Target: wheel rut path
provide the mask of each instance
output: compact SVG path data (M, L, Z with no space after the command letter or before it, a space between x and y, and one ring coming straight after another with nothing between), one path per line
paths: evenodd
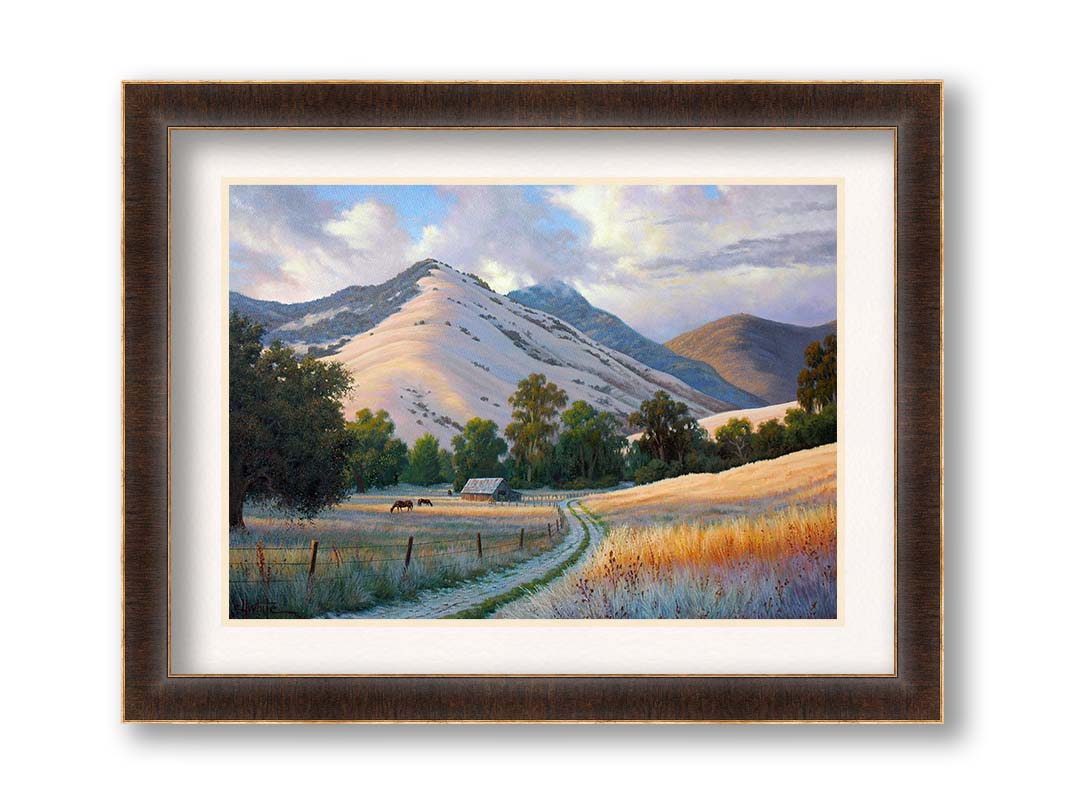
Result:
M338 612L325 615L326 619L432 619L452 616L474 608L549 574L563 564L582 547L586 528L589 533L589 552L603 536L599 525L573 500L559 505L570 517L562 542L552 549L507 568L497 570L452 587L424 591L413 599L384 604L358 612ZM580 559L554 580L558 580L578 567L584 559Z

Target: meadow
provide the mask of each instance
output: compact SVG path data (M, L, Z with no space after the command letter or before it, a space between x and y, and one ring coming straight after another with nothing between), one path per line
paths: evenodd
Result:
M694 474L620 490L575 494L594 534L590 549L563 570L500 603L495 597L489 613L504 619L834 619L837 614L837 445L828 445L714 474ZM396 601L417 599L424 590L454 588L494 571L509 568L561 544L561 493L526 493L527 503L475 503L435 490L400 487L387 492L354 496L311 521L287 519L263 507L249 506L245 514L248 530L230 532L230 618L306 618L365 610ZM390 513L395 499L429 498L434 505ZM309 579L312 539L318 542L314 573Z
M606 533L593 554L570 574L546 588L498 611L500 618L537 618L834 619L837 614L836 444L711 475L691 475L590 498L582 505Z
M357 495L311 521L294 520L273 514L269 508L249 506L245 515L247 531L231 530L229 554L230 618L309 618L332 612L355 612L395 600L414 598L422 590L450 587L517 563L550 549L561 541L559 509L554 502L504 503L473 503L420 488L417 492ZM390 513L391 503L399 497L427 497L434 505ZM313 576L309 579L312 539L318 542Z

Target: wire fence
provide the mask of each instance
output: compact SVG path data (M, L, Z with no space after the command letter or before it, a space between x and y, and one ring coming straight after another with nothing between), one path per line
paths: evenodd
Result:
M512 535L505 539L497 537L483 541L480 531L469 538L456 537L445 539L419 540L410 535L406 542L386 543L323 544L313 539L307 544L264 544L260 542L253 546L230 546L230 570L257 570L259 576L247 578L231 575L230 582L236 584L257 584L313 581L317 566L324 562L338 566L345 562L371 565L403 562L405 571L415 561L432 561L476 554L478 559L484 559L487 554L494 555L533 550L546 542L550 543L562 535L563 522L562 515L553 522L546 522L544 529L532 530L528 536L525 528L521 528L517 536ZM301 568L301 576L277 575L272 572L276 568ZM281 559L272 558L269 554L283 552L291 555Z

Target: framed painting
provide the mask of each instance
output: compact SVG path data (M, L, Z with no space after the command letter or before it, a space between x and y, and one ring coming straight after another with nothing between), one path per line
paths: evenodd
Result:
M938 722L942 721L941 485L942 85L938 83L142 83L124 84L124 719L129 721L398 722Z

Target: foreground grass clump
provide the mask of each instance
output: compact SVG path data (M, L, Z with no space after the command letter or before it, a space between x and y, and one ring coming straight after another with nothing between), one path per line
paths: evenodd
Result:
M420 552L405 569L402 549L383 557L374 549L342 549L320 545L313 580L307 581L309 551L307 547L266 549L260 544L254 549L231 550L229 609L231 618L310 618L333 612L355 612L391 601L414 598L420 591L450 587L537 555L560 541L560 535L550 539L544 536L532 540L520 550L514 543L484 542L482 558L464 542L453 545L435 545L432 551Z
M793 507L756 516L710 522L700 521L620 527L613 529L579 571L532 596L501 610L500 617L537 618L831 619L836 617L836 506L829 504L817 507Z

